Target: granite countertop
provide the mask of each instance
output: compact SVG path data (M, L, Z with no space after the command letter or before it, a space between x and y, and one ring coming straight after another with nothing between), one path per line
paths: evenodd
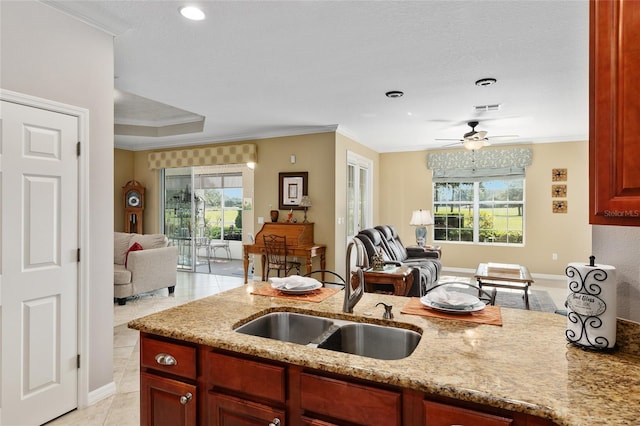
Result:
M557 314L501 308L503 326L481 325L455 320L399 314L409 298L366 293L350 315L342 313L343 292L339 293L319 303L304 302L275 297L251 295L253 289L266 283L251 284L131 321L127 326L141 331L203 345L401 387L526 413L551 420L560 425L636 425L640 416L640 324L618 319L617 343L620 348L612 353L588 351L568 345L565 338L566 318ZM401 360L379 360L236 333L234 328L267 312L283 310L385 324L390 322L382 319L383 308L374 306L378 301L394 305L394 325L422 331L422 339L413 354Z

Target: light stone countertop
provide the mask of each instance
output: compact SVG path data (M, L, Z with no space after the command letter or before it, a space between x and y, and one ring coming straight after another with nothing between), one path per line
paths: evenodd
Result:
M399 314L409 298L366 293L350 315L342 313L343 291L320 303L300 302L282 298L251 295L253 289L266 283L251 283L244 286L131 321L127 326L144 332L208 346L372 381L526 413L551 420L560 425L637 425L640 421L640 324L618 319L617 343L620 349L612 353L588 351L568 345L564 335L567 317L549 313L501 308L503 326L481 325L460 321ZM247 335L234 332L234 328L267 312L282 310L320 315L351 320L388 324L382 317L383 309L374 305L381 301L394 306L393 325L422 331L422 338L416 349L409 357L399 360L379 360Z

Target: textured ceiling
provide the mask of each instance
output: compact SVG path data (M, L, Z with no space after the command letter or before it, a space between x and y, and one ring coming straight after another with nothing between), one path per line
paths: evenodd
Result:
M307 133L334 129L379 152L431 149L448 145L439 138L460 138L469 130L466 121L479 120L478 130L488 131L488 136L519 135L510 142L544 142L588 140L588 1L475 1L199 1L208 18L199 22L187 21L177 13L182 1L121 1L47 2L115 34L115 88L205 117L203 132L167 137L116 136L116 146L131 149L186 145ZM117 119L133 122L147 116L149 111L130 109ZM501 104L500 111L476 113L474 105ZM499 81L490 87L478 87L473 82L489 76ZM388 99L384 94L391 89L405 92L402 98Z

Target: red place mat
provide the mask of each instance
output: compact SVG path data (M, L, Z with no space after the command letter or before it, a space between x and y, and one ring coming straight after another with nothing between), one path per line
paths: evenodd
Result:
M324 300L340 291L341 290L337 289L323 287L308 293L299 295L287 294L273 288L269 285L265 285L252 291L251 294L272 297L277 297L308 302L321 302Z
M408 303L402 308L401 313L406 314L449 319L477 323L502 326L502 321L500 307L498 306L486 306L483 310L464 314L451 314L434 310L427 307L421 303L419 298L412 297Z

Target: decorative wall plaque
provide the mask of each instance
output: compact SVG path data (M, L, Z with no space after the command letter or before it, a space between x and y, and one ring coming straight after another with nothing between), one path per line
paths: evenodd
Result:
M552 205L552 209L553 213L567 213L567 201L565 200L559 201L561 200L554 200Z
M550 195L554 198L563 198L567 196L567 185L563 184L561 185L552 185L552 195Z
M565 168L560 168L556 169L552 169L552 181L567 181L567 169Z

